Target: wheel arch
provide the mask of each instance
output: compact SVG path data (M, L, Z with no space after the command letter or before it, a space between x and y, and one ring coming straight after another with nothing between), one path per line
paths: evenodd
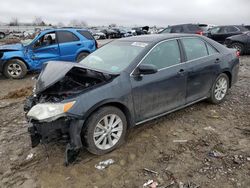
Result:
M116 107L117 108L121 110L124 114L126 118L127 122L127 128L129 128L133 127L134 123L132 115L129 109L126 105L121 102L117 101L106 101L102 102L97 105L96 105L89 110L84 116L85 116L85 123L87 118L88 119L93 113L94 113L99 109L103 107L110 106Z
M27 68L28 71L30 68L29 64L22 58L20 57L12 57L6 61L3 66L4 67L8 61L9 62L11 60L16 59L20 60L24 62Z
M221 73L223 73L227 75L229 79L229 88L231 88L232 82L232 75L230 71L226 70Z
M80 53L86 53L90 54L91 52L89 50L85 49L82 49L78 51L76 55L75 60L76 61L78 56L79 56Z

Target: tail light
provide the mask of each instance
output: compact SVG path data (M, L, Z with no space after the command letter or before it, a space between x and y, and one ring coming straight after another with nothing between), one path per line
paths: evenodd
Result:
M240 53L237 49L236 54L236 55L239 59L240 56Z
M196 34L201 35L203 35L203 31L197 31Z

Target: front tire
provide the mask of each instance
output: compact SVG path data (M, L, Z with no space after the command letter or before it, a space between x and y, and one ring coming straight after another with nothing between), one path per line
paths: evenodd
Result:
M24 77L27 73L27 68L26 64L22 61L18 59L12 59L10 60L5 64L3 72L4 74L7 78L20 79Z
M82 133L84 141L83 141L86 145L88 151L91 153L98 155L102 155L112 151L113 150L120 146L124 141L126 133L127 127L127 123L126 118L123 112L119 109L115 107L111 106L106 106L108 107L103 107L98 110L89 117L85 124L86 128L84 129Z
M0 39L6 38L4 37L6 36L5 33L0 32Z
M218 104L224 101L229 88L229 79L227 75L223 73L216 78L216 79L212 87L210 96L209 101L214 104Z

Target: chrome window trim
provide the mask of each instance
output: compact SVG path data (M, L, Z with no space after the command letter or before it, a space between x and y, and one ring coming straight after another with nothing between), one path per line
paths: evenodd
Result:
M145 54L145 55L140 61L130 74L130 78L131 77L135 76L133 74L134 72L137 68L148 55L155 47L164 42L174 40L178 40L178 39L180 40L184 38L192 38L199 39L205 43L206 46L207 42L208 44L209 45L214 48L217 52L217 53L205 56L190 60L183 62L177 63L179 64L169 66L164 68L158 69L158 71L164 70L170 68L180 65L193 62L194 61L208 57L212 56L219 53L219 51L212 45L210 43L201 38L192 36L188 37L180 37L176 38L168 39L161 41L153 46L147 54Z

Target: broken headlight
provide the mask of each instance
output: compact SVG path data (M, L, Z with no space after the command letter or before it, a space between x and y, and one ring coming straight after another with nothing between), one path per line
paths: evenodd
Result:
M64 116L67 111L71 109L75 102L74 100L73 102L65 103L48 103L38 104L32 107L26 116L30 119L32 119L40 121L52 121Z

